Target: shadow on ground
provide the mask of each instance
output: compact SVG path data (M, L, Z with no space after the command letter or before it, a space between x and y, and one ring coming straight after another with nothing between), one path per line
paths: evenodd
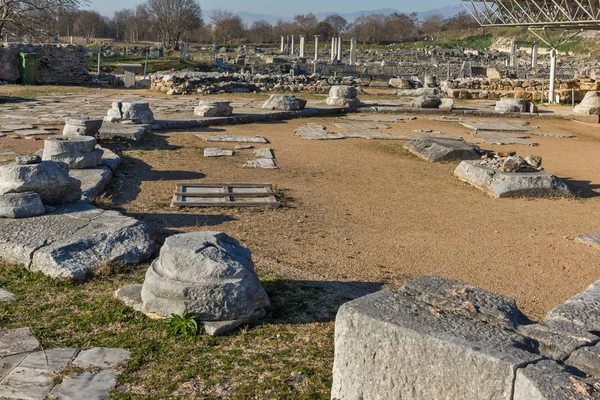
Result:
M595 190L600 189L600 184L593 184L589 181L579 180L574 180L570 178L560 178L569 188L575 195L581 198L591 198L595 197L600 196L600 193Z
M350 282L328 281L301 281L278 279L269 281L262 281L271 301L271 306L268 310L268 319L264 322L268 324L296 324L318 322L328 322L334 320L339 307L347 302L381 290L384 283L376 282Z

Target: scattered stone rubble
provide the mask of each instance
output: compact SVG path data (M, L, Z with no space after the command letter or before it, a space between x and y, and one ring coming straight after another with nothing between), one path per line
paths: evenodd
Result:
M596 356L600 339L596 334L600 328L598 306L600 291L597 284L549 312L544 322L533 324L517 307L514 300L458 282L436 277L424 277L410 281L397 291L382 291L345 304L338 311L335 330L335 353L332 399L378 398L383 399L411 398L418 399L450 398L457 399L522 399L583 400L600 398L600 358Z
M0 399L19 399L42 400L47 398L56 399L73 399L102 400L108 398L109 393L117 384L116 378L120 373L120 368L129 359L130 354L127 350L115 348L95 348L79 351L74 348L41 349L37 340L33 337L29 328L0 331ZM75 368L79 371L72 377L64 377L60 383L56 384L53 378L59 371Z
M154 261L148 271L143 285L132 285L118 290L115 296L134 308L148 314L156 314L166 318L174 314L181 315L185 309L196 316L209 335L222 335L242 325L265 315L265 309L270 303L267 295L262 287L254 269L250 251L242 246L234 239L221 232L196 232L176 235L169 237L161 249L159 258Z
M459 179L480 189L492 196L500 198L511 197L559 197L572 196L572 192L564 182L555 176L543 170L541 157L531 155L524 158L511 155L507 157L495 156L491 158L486 156L482 160L476 161L462 161L453 173Z

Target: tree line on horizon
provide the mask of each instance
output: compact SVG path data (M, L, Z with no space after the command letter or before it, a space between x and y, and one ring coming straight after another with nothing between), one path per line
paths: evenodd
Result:
M4 40L12 41L27 40L48 41L58 36L83 36L90 42L98 38L134 43L145 41L161 42L166 48L179 49L183 40L202 43L235 44L263 44L279 42L281 36L294 35L305 35L311 42L313 35L319 35L323 41L336 36L353 37L363 44L386 44L426 37L435 37L445 32L467 31L480 27L466 11L447 19L435 14L422 21L418 20L416 13L394 13L390 15L374 14L362 16L351 22L338 15L330 15L320 21L313 13L295 15L292 21L279 20L275 25L263 20L247 24L233 11L218 9L205 22L200 4L197 0L149 0L136 7L116 11L112 17L103 16L97 11L81 9L89 0L3 0L0 4L0 31Z

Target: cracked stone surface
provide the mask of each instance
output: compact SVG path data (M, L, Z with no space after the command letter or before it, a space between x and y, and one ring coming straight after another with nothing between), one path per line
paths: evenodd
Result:
M30 328L18 328L20 329L8 330L0 330L0 357L4 357L13 356L24 353L27 353L38 349L39 343L32 334Z
M122 262L127 263L136 263L144 260L152 254L154 244L149 227L144 223L116 212L98 209L84 202L78 202L73 204L58 206L54 212L37 217L18 220L0 220L0 259L23 264L33 271L40 271L49 276L59 278L80 279L86 277L97 267L104 263Z
M355 115L346 117L346 119L358 121L362 121L385 122L403 122L407 120L416 120L417 118L413 116L400 115L398 116L373 115L361 115L353 116Z
M268 148L260 148L254 150L254 153L257 158L269 159L273 159L275 158L272 150Z
M257 159L248 161L242 165L245 168L269 169L276 169L278 168L272 158L259 158Z
M473 134L481 139L486 143L502 145L511 144L519 144L531 146L537 146L538 144L528 139L529 136L517 133L504 132L482 131L477 131Z
M549 311L545 317L545 321L567 322L579 326L587 331L600 332L600 297L600 280L591 285L584 291L572 297L562 304Z
M399 140L409 140L412 136L394 135L381 132L375 129L367 129L357 130L357 129L341 131L339 133L329 132L323 125L309 124L305 127L300 127L294 131L296 135L308 140L337 140L349 138L376 139Z
M515 373L518 368L540 360L541 356L535 354L535 344L532 340L503 328L505 324L521 318L512 300L453 281L436 288L441 278L423 278L397 291L382 291L345 304L340 309L336 318L334 376L332 392L332 399L387 398L446 399L511 399ZM476 317L480 310L469 301L462 303L463 299L475 301L482 300L486 310ZM450 293L450 301L445 302L439 293Z
M600 399L600 337L592 325L585 327L574 324L575 320L553 320L542 323L532 323L518 308L513 299L473 287L467 284L438 277L423 277L408 282L398 290L378 292L344 304L338 312L335 329L335 354L332 399L360 399L364 398L393 399L399 398L418 399L497 399L523 400L579 400ZM588 313L600 313L598 305L591 306L590 299L598 293L598 287L592 285L586 294L578 297L577 305L587 298Z
M460 139L446 138L419 137L412 140L405 144L404 148L413 154L429 162L448 162L479 159L480 155L477 148Z
M521 125L516 124L512 124L502 121L489 121L481 122L463 121L458 122L467 128L477 131L521 131L523 132L528 130L527 128Z
M129 358L129 352L123 349L109 348L95 348L84 350L77 354L77 349L71 348L59 348L36 351L37 346L25 353L0 358L0 399L11 399L44 400L48 398L55 400L72 400L76 399L87 400L99 400L106 399L111 391L116 385L116 378L120 373L116 368L126 362ZM54 386L53 379L55 373L69 366L88 369L71 377L65 377L59 385Z
M204 151L204 157L216 157L233 156L234 152L233 151L215 147L211 147L209 148L205 148Z

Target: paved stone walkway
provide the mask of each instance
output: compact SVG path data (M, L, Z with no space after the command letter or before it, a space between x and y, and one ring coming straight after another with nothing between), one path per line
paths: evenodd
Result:
M109 393L116 385L116 378L120 373L118 368L129 359L130 354L127 350L112 348L95 348L79 351L73 348L62 348L41 350L38 342L33 336L29 328L0 331L0 399L11 399L43 400L49 397L58 400L98 400L107 398Z

